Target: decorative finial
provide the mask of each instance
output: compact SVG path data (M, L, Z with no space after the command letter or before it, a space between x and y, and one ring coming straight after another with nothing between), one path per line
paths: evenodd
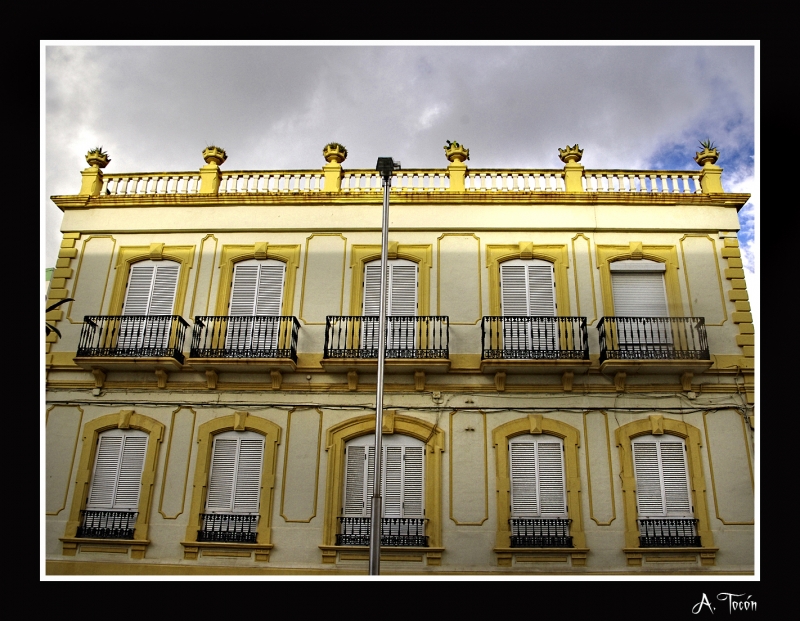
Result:
M227 158L227 155L225 149L214 145L210 145L203 150L203 157L207 164L211 164L213 163L219 166L225 162Z
M103 151L103 146L95 147L89 150L86 155L86 160L89 165L98 168L105 168L111 160L106 152Z
M699 141L704 150L696 153L695 160L700 166L704 166L707 163L712 165L716 163L720 155L718 150L711 140L707 138L705 141Z
M571 148L568 144L565 149L558 148L559 156L562 162L567 163L579 162L582 158L583 150L579 148L578 144L573 145Z
M328 163L334 162L337 163L342 163L346 158L348 154L347 150L344 145L336 142L329 142L323 149L323 155Z
M443 147L445 151L447 159L451 162L462 162L469 159L469 149L455 141L446 140L447 144Z

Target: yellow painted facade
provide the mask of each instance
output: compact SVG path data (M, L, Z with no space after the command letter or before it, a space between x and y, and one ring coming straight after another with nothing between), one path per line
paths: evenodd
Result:
M422 538L402 533L382 547L382 574L633 574L749 575L755 568L754 331L739 249L737 212L750 195L724 192L716 153L698 154L699 170L588 170L578 145L559 150L563 169L470 169L468 149L454 142L445 148L446 168L398 171L392 182L388 258L418 268L412 292L417 318L405 320L386 365L384 437L422 446L420 513L397 523L422 528ZM347 149L331 143L320 168L294 171L226 171L224 150L209 146L198 172L125 174L103 171L110 160L93 155L76 194L50 197L64 212L61 249L47 300L76 299L48 316L63 335L46 341L46 565L49 575L279 574L346 575L367 573L367 548L346 530L349 467L348 443L373 432L377 360L368 354L365 264L380 257L382 187L377 171L346 169ZM668 535L660 545L644 544L632 446L642 437L675 439L685 447L686 480L695 540ZM85 536L91 485L99 476L99 439L105 431L142 430L148 438L135 505L107 513L137 511L131 537L98 528ZM257 509L239 510L234 499L230 515L250 517L210 529L215 484L214 440L237 437L264 443L256 471ZM561 445L562 517L521 517L510 441L527 440ZM633 326L669 326L634 343L614 314L623 302L614 271L628 265L663 275L665 314ZM257 311L240 325L227 316L238 262L268 261L280 271L280 321ZM552 266L553 311L531 311L512 325L507 266ZM174 281L153 281L148 298L156 309L158 286L170 289L162 310L126 316L134 265L175 265ZM522 521L560 520L567 540L518 536ZM531 285L526 300L550 294Z

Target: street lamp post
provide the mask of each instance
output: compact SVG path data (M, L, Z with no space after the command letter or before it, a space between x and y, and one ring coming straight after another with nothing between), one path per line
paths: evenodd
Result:
M381 491L383 398L386 332L386 316L388 265L388 231L389 197L392 173L400 168L400 163L395 161L390 157L378 157L376 168L381 174L383 189L382 235L380 263L381 267L379 319L378 366L377 378L376 417L374 459L374 474L372 496L370 530L369 575L380 575L380 554L382 499Z

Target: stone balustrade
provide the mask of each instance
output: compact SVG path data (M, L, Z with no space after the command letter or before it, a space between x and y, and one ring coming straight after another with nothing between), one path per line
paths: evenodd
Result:
M583 187L585 192L638 192L661 193L702 193L700 180L701 176L700 172L690 171L668 171L602 170L587 170L583 170Z

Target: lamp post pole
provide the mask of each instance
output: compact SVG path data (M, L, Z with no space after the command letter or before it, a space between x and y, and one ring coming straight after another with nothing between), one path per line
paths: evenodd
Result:
M385 354L386 336L386 314L388 270L388 230L389 196L393 171L400 168L400 163L395 161L390 157L380 157L375 168L381 173L383 188L382 236L380 263L381 267L380 290L378 358L374 460L374 473L371 508L369 562L369 575L380 575L380 553L382 502L381 488L382 484L382 435L383 401Z

